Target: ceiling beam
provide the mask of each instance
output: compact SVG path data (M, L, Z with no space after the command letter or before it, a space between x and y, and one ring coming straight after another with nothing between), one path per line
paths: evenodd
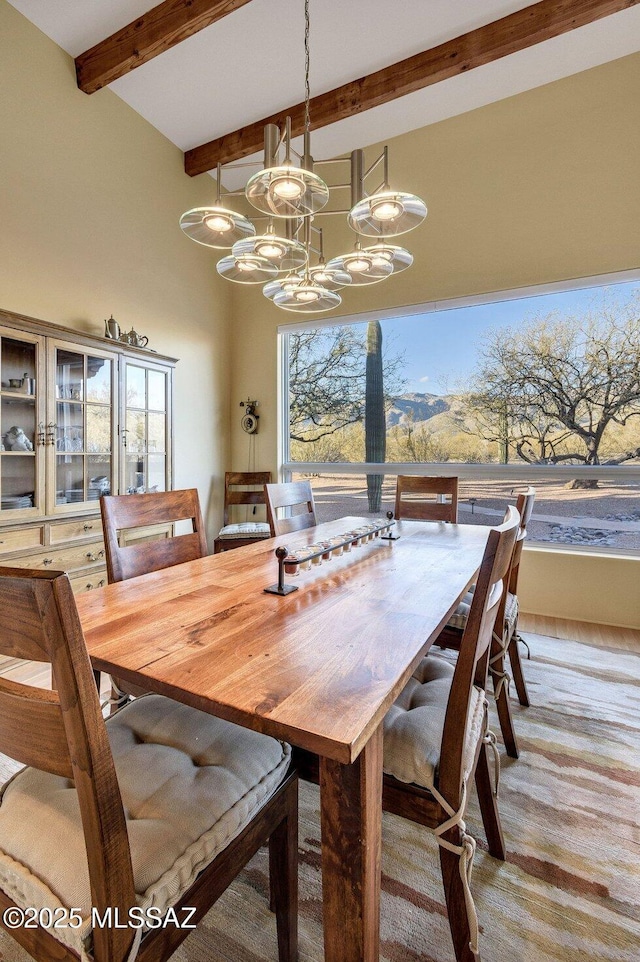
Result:
M328 125L494 61L592 22L636 5L640 0L542 0L534 4L496 21L311 99L310 108L313 130ZM185 152L185 172L192 176L211 170L219 163L226 164L262 150L265 124L274 123L282 129L286 117L291 116L292 136L304 133L304 102Z
M165 0L109 37L78 56L75 61L78 87L86 93L93 93L184 40L243 6L251 0Z

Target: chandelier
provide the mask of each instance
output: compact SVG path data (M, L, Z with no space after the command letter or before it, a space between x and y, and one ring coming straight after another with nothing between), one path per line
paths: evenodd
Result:
M291 121L287 116L283 130L271 123L265 127L263 168L251 176L243 190L222 193L222 165L218 164L216 198L213 206L194 208L181 216L180 227L191 240L214 249L231 249L216 265L219 275L238 284L263 284L263 294L281 309L306 313L322 312L341 305L340 289L377 283L412 266L413 258L409 251L388 241L417 227L427 216L427 207L419 197L390 187L388 148L365 170L363 149L351 151L349 183L329 187L315 171L310 149L309 24L309 0L305 0L305 100L303 154L298 154L291 145ZM355 234L353 250L325 261L322 231L311 222L321 214L346 214L348 224ZM324 210L330 198L330 191L350 186L351 202L350 210ZM227 199L242 194L259 213L250 218L226 206ZM364 183L382 163L382 183L368 195ZM316 165L350 162L340 159L317 161ZM226 168L253 166L249 163L227 163ZM252 221L266 222L258 230Z

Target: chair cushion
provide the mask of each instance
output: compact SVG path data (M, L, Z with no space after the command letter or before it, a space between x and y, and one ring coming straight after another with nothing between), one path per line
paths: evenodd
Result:
M223 539L232 539L245 537L250 538L266 538L271 537L271 533L269 524L265 522L243 522L224 526L218 534L218 538Z
M473 592L476 585L472 585L459 604L457 608L448 621L447 626L461 631L465 628L473 598ZM507 640L509 640L514 633L519 612L517 595L508 591L505 609L505 625L508 630Z
M106 721L126 818L137 902L141 907L158 906L162 911L175 903L191 884L199 873L239 834L282 781L289 765L291 750L287 744L152 693L134 700ZM0 803L0 887L20 906L80 908L85 921L82 927L51 930L60 940L84 956L91 946L90 916L91 901L85 845L76 791L72 781L27 767L4 786Z
M384 723L383 770L402 782L416 784L429 790L437 785L437 775L446 711L454 670L450 663L436 654L430 654L421 661L410 680L385 716ZM474 687L472 691L470 710L465 739L464 770L469 775L474 759L476 746L483 730L484 716L484 696L482 691Z

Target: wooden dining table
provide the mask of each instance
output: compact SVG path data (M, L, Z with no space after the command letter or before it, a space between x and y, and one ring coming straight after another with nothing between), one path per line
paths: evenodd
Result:
M379 950L383 718L473 580L480 565L489 529L485 526L400 521L393 527L398 540L376 538L285 578L299 590L281 597L263 590L278 581L274 548L285 545L292 551L336 537L368 523L369 519L348 517L90 591L78 598L78 607L93 667L229 720L283 740L319 756L325 957L328 962L378 962Z

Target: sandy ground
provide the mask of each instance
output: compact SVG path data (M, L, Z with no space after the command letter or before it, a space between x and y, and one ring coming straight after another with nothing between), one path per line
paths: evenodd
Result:
M597 490L570 490L564 483L550 480L535 482L536 500L529 535L531 541L599 547L614 547L640 550L640 482L615 483L602 481ZM311 477L319 520L324 521L348 515L369 515L364 476L319 475ZM465 523L493 524L503 515L505 504L514 503L518 493L525 485L518 482L473 481L459 483L459 519ZM388 476L383 484L382 514L394 506L395 478Z

